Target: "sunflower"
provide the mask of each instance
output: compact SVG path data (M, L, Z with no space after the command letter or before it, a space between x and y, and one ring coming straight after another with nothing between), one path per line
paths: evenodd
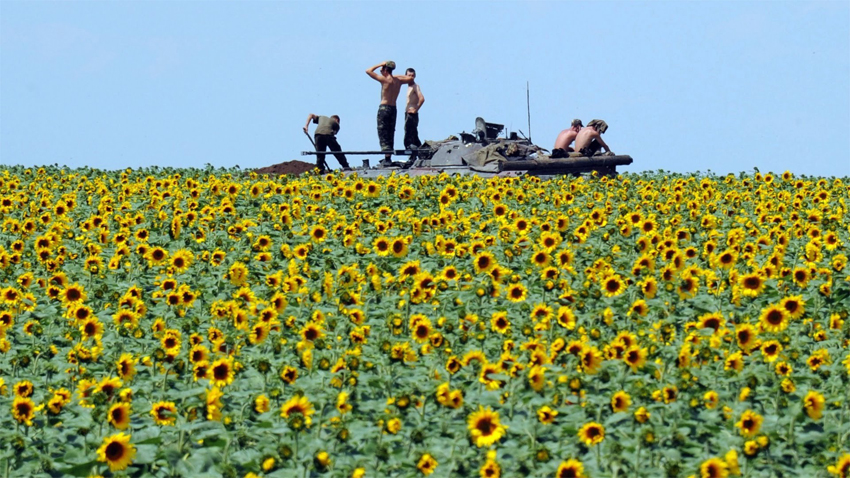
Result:
M247 282L249 272L247 266L241 262L237 261L232 264L228 271L227 276L233 286L240 287Z
M34 392L34 386L31 381L25 380L16 383L13 387L13 392L16 397L27 398L31 397Z
M577 434L580 440L588 446L599 444L605 439L605 428L600 424L593 421L582 426L579 430Z
M783 348L779 342L775 340L764 342L761 346L761 351L763 355L766 362L772 362L776 360L781 352Z
M743 296L748 297L756 297L761 294L765 287L765 280L759 272L754 272L740 276L738 284Z
M804 398L803 402L806 413L812 420L819 420L822 416L824 408L825 402L824 396L818 392L811 389Z
M107 413L107 418L109 423L119 430L123 430L129 427L131 410L129 403L117 403L112 405Z
M727 464L725 460L718 458L711 458L703 462L700 467L701 478L727 478L729 473Z
M575 329L576 325L576 317L573 311L570 307L562 306L558 308L555 316L557 321L560 326L566 329L571 330Z
M312 322L308 322L302 329L300 333L303 340L308 342L312 342L321 338L325 335L320 325Z
M497 264L494 255L488 251L482 251L475 256L473 260L473 265L474 269L477 274L486 273L493 269Z
M657 284L657 280L653 277L647 277L644 281L640 283L641 290L643 294L646 299L651 299L655 297L658 291Z
M637 299L632 304L627 315L628 316L634 315L644 317L642 316L646 316L649 311L649 308L645 300L641 299Z
M551 409L548 405L540 408L537 412L538 420L542 423L548 425L554 423L555 419L559 413L558 411Z
M698 278L690 274L684 274L677 287L677 293L681 301L682 300L693 298L699 290L699 282Z
M709 328L713 329L716 333L725 323L722 313L715 312L701 315L698 319L698 328L702 329Z
M324 242L327 238L327 229L321 225L315 225L310 231L310 237L313 242Z
M578 353L581 365L586 374L594 374L598 372L603 362L603 354L595 347L583 347L581 351ZM568 350L571 348L568 345Z
M415 324L411 324L411 331L412 337L416 342L421 343L425 342L428 340L431 333L431 328L432 326L430 320L426 318L419 319Z
M552 308L545 304L536 304L532 310L530 314L531 319L536 322L541 321L545 321L549 320L552 316Z
M737 260L737 253L731 249L727 249L716 257L715 261L718 267L722 269L728 270L732 268L735 264Z
M303 419L304 423L308 426L313 422L311 417L315 412L314 408L306 396L295 396L282 405L281 410L281 417L288 419L296 419L298 418Z
M479 447L487 447L499 441L506 433L506 427L500 424L498 413L491 410L489 406L486 409L479 405L478 411L472 413L468 418L467 423L473 442Z
M203 345L199 344L192 347L189 353L189 358L190 362L194 363L198 363L202 361L207 361L209 358L209 348Z
M671 403L677 400L678 394L678 390L676 386L666 386L662 389L661 394L662 398L665 404Z
M544 250L542 250L533 254L531 258L531 262L535 265L540 268L544 268L548 266L552 259L548 252Z
M751 410L746 410L742 415L739 421L734 425L740 429L741 433L746 438L752 437L758 434L760 430L763 421L763 417L757 413Z
M140 314L128 309L120 309L112 316L114 324L118 327L121 327L132 330L138 326ZM79 314L80 309L88 309L84 306L77 309L77 316Z
M136 449L130 442L130 435L121 433L104 438L102 445L97 449L98 461L105 462L109 467L110 471L118 471L126 469L131 463L136 454Z
M743 357L740 351L731 354L725 359L724 366L724 370L734 370L737 372L741 372L744 366Z
M753 349L758 346L758 341L757 336L758 332L755 327L749 324L742 324L737 326L736 327L735 334L738 346L744 351L748 353Z
M220 388L230 384L233 382L235 374L235 368L232 358L228 357L229 358L221 358L213 362L210 368L210 380L213 385Z
M704 405L709 409L713 409L717 407L719 400L719 396L716 391L710 390L703 395Z
M604 279L601 284L602 289L602 293L607 297L615 297L623 293L626 289L626 285L624 281L618 275L614 274Z
M781 361L776 364L774 368L775 372L778 376L785 377L790 376L794 369L785 361Z
M635 372L645 365L648 352L647 348L641 348L637 346L633 346L627 349L623 355L623 359L630 367Z
M611 406L614 413L627 411L631 404L631 398L627 392L623 391L618 391L612 396L611 401Z
M836 475L840 478L850 478L850 453L846 453L837 460L835 465L828 466L828 472L831 474Z
M390 242L388 238L381 236L373 241L373 246L375 251L379 256L384 257L390 255Z
M564 462L561 462L556 472L555 478L585 478L583 463L575 459L570 459Z
M87 296L82 286L77 283L66 286L60 295L63 304L67 307L73 304L80 304L86 300Z
M12 406L12 416L20 423L22 423L28 426L32 426L32 421L35 416L36 412L40 410L43 406L36 407L35 403L30 398L17 396L13 401Z
M194 260L194 256L192 252L186 249L180 249L173 254L170 260L170 263L176 273L182 273L186 271L192 264Z
M494 312L491 318L491 326L492 330L497 332L501 334L507 334L510 328L511 324L507 316L507 312L501 311L497 312Z
M408 252L408 242L403 238L399 237L392 240L390 247L390 252L393 257L398 258L404 257Z
M120 357L116 364L117 372L121 379L125 381L132 380L136 372L135 367L136 361L132 354L127 353L123 353Z
M150 249L146 254L146 258L151 265L163 265L168 258L168 252L161 247L156 246Z
M114 396L117 391L121 388L123 384L120 378L114 377L104 377L96 386L93 391L93 393L103 393L110 398Z
M786 329L789 323L789 316L785 308L780 305L770 305L762 310L759 319L762 326L765 330L772 332L780 332Z
M812 371L816 371L823 365L830 363L829 355L827 350L823 349L819 349L813 353L807 360L807 364Z
M805 311L805 301L800 295L783 298L779 305L785 309L791 319L796 319L801 317Z
M545 368L540 366L534 366L529 369L528 382L532 389L538 392L542 390L546 382L545 377Z
M155 423L158 425L172 426L176 423L177 413L175 402L167 402L161 401L153 404L150 413L154 419Z
M297 379L299 374L297 369L291 366L285 366L281 371L279 375L282 380L286 383L292 385Z
M801 288L805 288L812 277L811 273L809 269L805 267L796 267L793 272L793 282Z
M506 297L509 301L514 302L522 302L526 300L528 291L524 285L520 283L515 283L507 287L506 293Z
M433 473L438 465L438 462L434 459L432 455L427 453L422 455L418 461L416 466L423 475L427 476Z

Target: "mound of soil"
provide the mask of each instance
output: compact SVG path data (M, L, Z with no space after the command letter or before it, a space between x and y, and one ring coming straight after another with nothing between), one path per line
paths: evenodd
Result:
M288 175L286 174L297 176L312 170L317 166L313 164L297 160L292 160L294 161L285 162L261 168L254 170L258 174L281 175Z

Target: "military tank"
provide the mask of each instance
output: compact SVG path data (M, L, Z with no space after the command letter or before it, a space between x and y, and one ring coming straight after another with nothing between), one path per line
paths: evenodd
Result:
M603 154L590 157L572 155L567 158L551 158L545 149L535 145L527 138L515 132L503 134L505 125L487 122L479 116L471 133L462 132L440 141L426 141L421 148L389 151L343 151L347 156L362 155L383 155L389 153L395 156L407 157L407 161L372 165L370 159L364 159L361 166L353 168L348 174L355 172L362 177L375 177L389 175L393 173L416 176L420 175L457 174L474 174L486 177L530 175L544 177L568 174L577 175L594 171L607 175L615 175L617 166L628 165L633 162L632 156ZM303 151L301 155L317 155L317 151Z

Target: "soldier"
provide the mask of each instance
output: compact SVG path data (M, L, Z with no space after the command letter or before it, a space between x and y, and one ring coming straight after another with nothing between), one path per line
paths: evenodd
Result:
M335 136L340 127L340 119L338 115L326 116L318 116L314 114L309 114L303 130L305 133L309 134L308 128L311 121L317 125L314 134L315 147L318 152L325 152L329 147L332 152L336 152L334 155L337 160L344 170L351 170L344 154L338 152L342 151L341 146L339 145ZM329 169L325 160L325 154L317 154L317 167L324 172Z
M418 127L419 121L418 112L421 108L425 100L419 85L415 83L416 73L413 68L408 68L404 74L412 79L408 85L407 94L407 102L404 129L405 134L404 139L404 145L406 149L419 148L422 144L418 136Z
M602 149L606 150L608 155L614 155L608 146L602 139L601 135L607 131L608 125L602 120L594 119L585 127L580 130L575 140L575 149L579 151L583 156L590 157L597 153Z
M553 158L567 157L568 153L574 151L572 147L570 146L576 138L583 125L581 119L574 119L571 124L571 127L560 132L556 139L552 154Z
M389 151L394 149L394 137L397 114L396 102L402 84L410 84L413 80L408 76L393 76L392 72L396 66L395 61L388 61L376 65L366 70L367 74L381 84L381 101L377 115L377 127L380 144L382 151ZM381 162L381 166L391 166L391 153L387 153ZM380 67L380 74L374 72Z

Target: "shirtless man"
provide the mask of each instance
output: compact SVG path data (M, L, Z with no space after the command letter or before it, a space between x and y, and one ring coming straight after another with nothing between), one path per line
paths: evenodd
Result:
M602 139L601 134L607 131L608 125L602 120L594 119L585 127L580 130L575 140L575 149L580 152L582 156L591 157L601 149L605 149L611 156L613 154L607 144Z
M570 146L577 136L583 125L581 119L574 119L571 124L571 127L560 132L555 142L552 156L561 157L566 157L567 153L575 151ZM555 151L560 149L563 152L556 153Z
M395 62L387 61L376 65L366 70L367 74L381 84L381 101L377 115L378 135L382 151L394 150L394 137L397 114L396 103L402 84L410 84L413 80L408 76L393 76L392 72L395 68ZM380 165L385 166L391 165L391 153L387 153ZM380 67L380 74L374 71Z
M408 68L404 74L414 79L408 84L407 95L407 103L405 117L404 130L405 134L404 139L404 145L406 149L419 148L422 144L418 136L418 127L419 121L418 112L424 103L425 99L418 84L415 83L416 73L413 68Z

